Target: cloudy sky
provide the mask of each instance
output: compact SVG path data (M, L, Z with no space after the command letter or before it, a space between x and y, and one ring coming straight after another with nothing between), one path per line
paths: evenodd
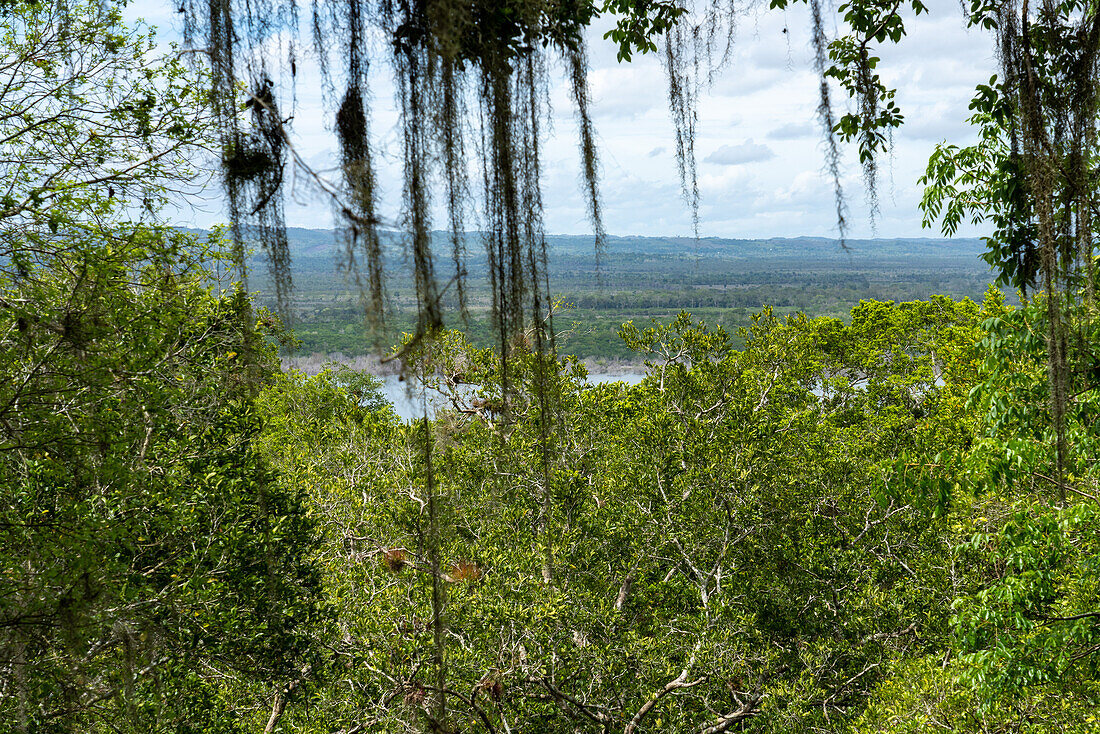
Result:
M817 79L812 71L808 11L800 5L787 11L771 11L759 2L740 17L730 64L700 98L696 146L701 193L700 234L738 238L809 235L836 236L831 182L824 172L821 133L815 117ZM975 138L966 121L975 83L987 81L996 64L989 35L967 30L957 0L933 0L930 15L908 21L909 34L899 46L882 48L880 68L888 85L896 87L906 123L894 136L893 156L882 164L879 192L881 216L873 226L868 216L859 165L853 149L845 151L843 185L848 196L850 236L934 236L938 233L921 229L918 179L936 142L966 143ZM590 33L590 84L601 159L602 191L606 229L613 234L689 235L691 214L680 195L664 75L655 56L637 56L630 63L617 63L612 43L601 38L607 24L596 25ZM552 134L543 149L547 231L579 235L588 232L572 108L561 68L554 68L551 98L554 113ZM306 61L300 67L294 123L296 148L319 169L331 168L334 146L313 65ZM384 147L397 151L397 117L392 104L392 83L379 63L373 83L372 124ZM287 203L287 222L297 227L332 227L328 207L300 192ZM129 10L162 28L162 38L178 38L177 18L167 0L139 0ZM206 201L194 207L183 206L173 217L181 223L202 227L225 219L215 186ZM394 213L400 191L400 168L392 151L379 162L384 208ZM838 113L848 103L834 95Z

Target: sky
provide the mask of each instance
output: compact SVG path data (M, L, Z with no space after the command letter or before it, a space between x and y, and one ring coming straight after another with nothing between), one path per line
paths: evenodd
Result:
M699 232L702 236L753 238L837 235L832 183L824 167L822 136L816 113L818 80L812 69L808 10L800 4L785 11L769 10L758 0L740 15L730 62L699 98L696 144L701 199ZM848 200L850 238L938 236L938 229L921 229L919 178L936 143L969 144L977 137L966 121L975 84L987 82L997 66L990 34L968 30L957 0L933 0L930 15L907 19L908 35L899 45L879 48L880 70L887 85L895 88L906 123L894 133L891 156L881 162L878 218L871 220L854 145L844 151L841 180ZM636 55L630 63L618 63L612 43L601 37L610 24L603 18L589 31L589 81L600 160L602 206L606 231L616 235L684 236L692 233L691 212L680 193L673 128L668 109L665 77L656 55ZM562 64L551 67L552 130L543 146L545 225L552 234L589 234L573 110ZM293 120L295 147L316 169L333 172L335 141L328 127L333 114L323 106L315 61L300 61ZM382 212L396 220L401 188L397 119L387 66L376 64L372 73L372 129L385 151L378 162ZM298 187L287 199L286 216L290 226L332 228L329 206ZM217 185L211 184L202 200L180 205L168 215L178 224L206 227L226 219ZM167 0L137 0L127 12L159 27L164 40L179 39L178 16ZM834 108L842 115L849 102L834 89ZM963 226L958 236L980 236L982 230Z

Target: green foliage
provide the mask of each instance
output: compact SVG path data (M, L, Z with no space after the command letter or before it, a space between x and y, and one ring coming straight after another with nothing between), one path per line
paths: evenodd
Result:
M961 147L944 143L937 145L919 182L925 186L921 206L925 228L940 220L943 233L952 236L965 219L976 225L989 221L993 226L993 233L985 238L989 251L983 256L997 274L997 283L1007 286L1026 289L1034 286L1039 266L1036 242L1038 233L1026 178L1023 174L1021 158L1010 147L1010 127L1014 124L1004 86L993 76L987 85L979 85L970 107L974 112L969 121L980 130L979 142L971 146Z
M954 683L970 692L982 716L982 726L1013 731L1097 730L1100 613L1097 609L1096 513L1100 500L1097 473L1097 404L1094 223L1091 218L1096 192L1089 161L1094 158L1097 47L1081 29L1096 26L1096 7L1073 1L1029 10L1009 4L975 2L970 5L970 24L997 29L1002 41L1002 78L977 87L971 122L982 129L979 143L968 148L940 145L929 163L923 207L928 220L942 218L945 231L953 231L963 219L994 224L986 257L1003 283L1042 291L1019 309L996 308L984 325L982 369L969 404L983 421L973 447L956 457L950 470L958 493L976 495L973 529L959 546L959 553L982 564L973 585L955 599L953 619L958 656Z
M772 311L709 328L690 314L618 329L624 347L648 365L641 385L589 385L579 361L549 354L521 308L543 317L539 251L541 228L533 150L540 110L539 46L557 46L569 60L583 128L587 127L581 31L598 12L615 13L620 60L651 51L687 17L680 3L625 0L567 4L522 1L382 7L400 78L417 300L423 308L397 357L426 417L406 425L386 406L376 378L349 370L279 374L268 340L287 335L238 289L214 292L208 267L223 257L221 243L124 220L157 210L206 136L198 82L173 58L151 61L152 35L121 24L121 2L3 4L0 141L7 194L0 204L0 723L17 731L585 731L1009 731L1096 731L1100 693L1098 390L1088 151L1094 136L1093 41L1069 31L1096 9L1077 2L1040 8L1021 34L1002 26L1014 8L975 2L970 20L1027 43L1033 89L991 79L972 102L978 145L938 148L926 175L925 213L952 234L964 219L995 224L987 257L1004 283L1028 287L1045 271L1047 295L1013 310L992 290L981 305L940 296L916 303L861 301L842 319ZM453 223L462 217L454 82L476 65L495 131L485 147L492 172L517 179L487 193L502 252L521 253L530 267L494 262L497 354L476 318L470 336L438 330L425 187L434 154L447 161ZM924 4L858 0L840 6L847 34L829 43L826 69L820 4L812 0L819 69L858 102L829 132L857 142L871 188L875 161L902 118L871 47L905 35L901 10L926 13ZM361 193L356 224L375 225L357 43L351 45L344 124L346 184ZM274 154L229 183L259 183L255 214L274 201L281 131L268 81L249 103ZM607 344L584 333L651 298L624 281L618 291L591 296L561 344ZM238 150L231 34L209 17L227 151ZM1067 150L1027 149L1063 112L1071 133ZM672 93L683 150L689 150L691 88ZM751 305L746 294L683 292L713 308ZM595 220L595 172L589 135L583 143ZM433 129L452 135L438 151L418 148ZM1069 163L1050 180L1034 175L1041 161ZM374 232L364 255L376 271L382 243ZM361 33L356 7L331 17ZM679 81L676 43L669 41L669 78ZM247 16L267 33L268 5ZM260 213L278 240L281 214ZM456 224L455 277L465 267ZM1020 121L1028 127L1023 158L1016 149Z
M308 631L316 615L317 576L305 553L314 538L297 493L283 490L254 446L261 427L252 401L276 366L246 295L237 289L212 293L208 268L225 256L217 237L205 244L170 228L145 224L191 172L187 159L206 141L201 78L185 72L177 55L155 60L152 32L123 24L121 1L8 3L0 22L0 142L5 195L0 210L0 729L23 732L234 731L249 729L273 692L302 678L312 662Z
M124 26L121 13L125 2L89 0L75 3L47 2L21 4L4 15L0 29L0 54L5 59L0 73L0 101L7 112L0 120L0 174L6 183L0 205L0 255L18 262L28 254L26 239L49 241L50 236L117 216L129 207L148 215L164 201L166 186L181 187L190 174L189 156L208 139L202 113L201 81L186 72L178 56L153 59L154 34L146 28Z
M614 13L619 16L616 27L605 33L604 38L610 40L619 47L617 54L618 62L630 61L634 52L648 53L657 51L655 37L666 34L687 12L687 8L675 0L604 0L602 11Z
M0 372L0 472L3 501L0 505L0 612L4 669L0 716L23 730L172 731L210 726L227 732L250 718L216 700L228 682L245 684L299 677L308 652L302 628L312 618L315 574L301 555L312 539L296 494L280 490L253 446L259 425L250 400L273 364L250 320L250 303L240 291L215 298L206 288L194 243L172 231L134 229L110 241L67 239L67 249L19 277L0 280Z
M1069 407L1067 433L1071 438L1065 483L1058 482L1043 338L1046 305L1033 301L1018 309L1008 308L993 291L983 306L982 340L969 355L972 389L961 397L974 425L973 438L926 461L910 482L934 514L944 517L954 546L951 556L953 583L950 624L952 636L941 652L900 671L896 679L882 683L862 721L860 731L888 729L902 731L937 725L965 731L1096 731L1099 624L1096 606L1098 583L1096 444L1093 410L1095 388L1084 374Z
M975 379L979 310L973 303L940 298L924 304L863 303L845 322L762 313L738 336L704 327L685 313L670 323L622 327L625 341L650 361L650 376L639 386L585 385L583 368L516 348L506 390L496 356L449 331L404 353L416 382L444 396L432 429L434 498L438 503L438 579L433 571L421 425L402 426L386 411L368 410L330 372L311 379L292 373L266 394L266 449L285 481L305 486L326 538L318 557L334 622L322 633L332 675L314 689L308 707L289 708L282 722L292 732L371 726L383 732L432 727L438 698L446 697L450 727L465 730L586 730L675 731L712 726L784 731L809 723L832 728L859 715L870 692L903 661L937 653L950 639L952 531L907 498L909 470L902 457L960 450L971 437L965 402ZM443 691L436 682L431 597L437 579L445 587Z
M1095 385L1085 378L1069 404L1067 432L1072 450L1066 458L1067 473L1064 483L1058 481L1044 360L1046 343L1038 336L1046 310L1040 302L1005 312L987 322L986 359L972 401L984 414L985 434L966 457L967 485L1002 504L992 525L975 532L968 542L973 550L981 549L992 573L972 595L956 600L954 623L964 664L963 681L979 694L985 707L997 707L1009 700L1027 708L1044 710L1052 698L1062 698L1067 714L1096 707L1100 620L1095 605L1098 577L1096 456Z

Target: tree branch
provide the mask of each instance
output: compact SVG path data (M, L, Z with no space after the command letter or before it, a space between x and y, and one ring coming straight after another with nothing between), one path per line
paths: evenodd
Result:
M760 702L763 698L763 691L757 691L748 699L743 702L739 708L720 717L718 721L701 729L699 734L721 734L740 722L755 715Z
M707 675L692 681L687 681L688 668L694 661L694 654L688 666L683 670L678 677L669 682L653 695L635 714L624 730L624 734L631 734L635 731L642 720L663 697L675 690L692 687L707 680Z
M611 717L607 714L581 702L557 688L545 678L531 681L541 685L547 690L563 710L569 711L562 702L568 702L587 718L607 729L612 722Z
M692 687L701 683L708 679L705 675L693 681L687 681L688 675L695 662L697 654L703 645L703 640L700 636L686 664L678 676L666 684L641 706L624 729L624 734L632 734L642 720L663 697L675 690Z

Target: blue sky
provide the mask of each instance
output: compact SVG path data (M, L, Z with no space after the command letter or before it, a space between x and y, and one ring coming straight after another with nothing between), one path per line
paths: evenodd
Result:
M808 11L800 5L786 11L774 11L757 2L740 16L730 64L700 98L696 145L701 191L700 234L738 238L836 234L832 187L823 169L822 137L815 116L817 79L812 70ZM888 85L896 87L906 123L894 136L893 156L882 162L879 191L881 215L873 227L868 217L859 165L853 149L845 151L842 181L849 200L851 237L935 236L939 232L920 229L918 178L934 145L942 140L963 144L975 139L966 121L975 83L987 81L996 66L990 35L967 30L957 1L935 0L930 15L908 21L909 34L899 46L881 48L881 70ZM606 25L594 26L589 38L590 82L600 154L605 225L610 234L683 235L691 233L691 215L680 195L664 75L655 56L636 56L631 63L617 63L613 46L601 37ZM552 132L543 147L547 231L578 235L588 232L572 109L561 65L551 68ZM332 112L323 108L315 63L306 58L299 65L294 125L297 149L319 169L331 169L335 142L327 128ZM395 220L400 192L397 119L392 100L392 81L384 64L376 64L373 80L372 127L387 152L379 160L383 212ZM294 226L331 228L328 207L299 186L287 201L287 221ZM217 186L210 185L205 201L181 207L171 215L180 224L206 226L224 219ZM138 0L128 11L161 28L162 39L178 38L177 17L171 3L160 0ZM834 94L835 107L842 113L848 101ZM964 229L960 235L982 234L980 230Z

